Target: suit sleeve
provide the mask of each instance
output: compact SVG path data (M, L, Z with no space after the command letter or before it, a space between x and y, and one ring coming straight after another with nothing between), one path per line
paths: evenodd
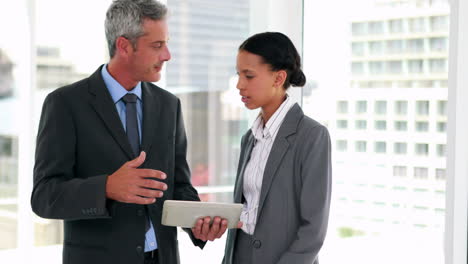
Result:
M103 218L110 217L106 208L105 190L107 175L99 175L87 178L79 178L74 174L76 143L76 131L72 113L59 92L55 91L47 96L44 102L37 136L34 171L34 182L31 200L32 210L39 216L44 218L69 220Z
M186 158L187 152L187 140L183 120L181 109L180 101L178 101L177 110L177 119L175 135L175 171L174 194L174 199L177 200L196 201L200 201L200 199L197 192L191 183L190 176L190 172ZM186 231L190 237L194 245L203 248L206 242L195 238L190 228L184 228L184 231Z
M301 157L301 168L300 172L301 176L302 184L300 196L300 211L301 225L297 232L295 240L281 257L278 264L297 263L295 264L308 263L314 263L323 244L327 229L329 213L331 193L331 146L329 134L326 128L322 126L316 126L306 133L309 139L305 139L302 148Z

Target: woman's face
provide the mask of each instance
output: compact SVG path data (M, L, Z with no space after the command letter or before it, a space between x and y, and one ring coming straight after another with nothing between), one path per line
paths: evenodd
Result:
M272 71L269 65L263 62L260 56L244 51L240 51L237 56L237 66L236 66L238 77L237 89L239 89L239 93L242 101L248 109L256 109L260 107L264 110L267 109L276 110L275 108L279 107L285 96L285 90L282 86L285 80L281 81L284 71Z

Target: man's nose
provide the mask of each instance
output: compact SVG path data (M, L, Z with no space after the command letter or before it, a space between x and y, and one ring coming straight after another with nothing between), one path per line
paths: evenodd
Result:
M166 45L163 52L161 55L161 60L165 61L169 61L171 59L171 55L168 47Z

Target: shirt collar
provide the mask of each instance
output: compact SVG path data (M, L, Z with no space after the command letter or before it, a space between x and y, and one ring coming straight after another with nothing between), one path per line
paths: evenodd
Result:
M266 137L270 136L274 136L288 111L292 107L293 103L288 94L286 94L286 98L280 106L270 118L264 127L263 119L260 112L254 123L251 128L253 134L255 139L259 140Z
M132 93L136 95L139 99L140 100L142 100L142 96L141 82L138 82L136 86L132 90L128 91L119 83L111 76L107 69L107 64L102 67L101 74L106 85L112 98L114 103L116 103L124 96L128 93Z

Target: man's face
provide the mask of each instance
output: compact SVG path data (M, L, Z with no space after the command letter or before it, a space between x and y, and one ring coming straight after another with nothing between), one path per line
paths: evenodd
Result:
M129 58L130 70L135 81L156 82L160 80L162 67L165 62L172 58L167 45L168 37L168 28L166 20L157 20L145 19L143 25L144 35L138 38L136 44L136 49L133 49L129 54Z

